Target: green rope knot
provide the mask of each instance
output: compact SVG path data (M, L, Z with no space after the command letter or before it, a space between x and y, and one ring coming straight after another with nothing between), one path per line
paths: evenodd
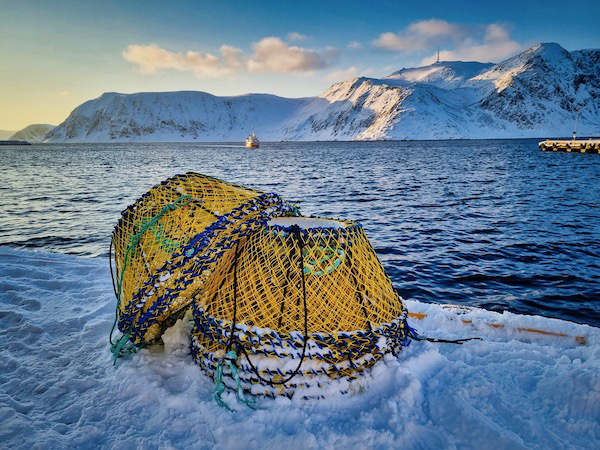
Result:
M236 396L239 402L243 403L250 408L255 409L255 399L245 396L241 383L237 367L235 365L237 358L236 351L232 350L228 352L218 364L215 377L216 386L214 396L215 402L221 407L229 411L233 411L221 397L226 388L225 384L223 382L223 368L224 362L227 364L236 383Z
M111 346L111 351L113 355L113 365L116 365L117 359L121 356L135 353L139 350L134 344L129 341L130 333L125 333L113 344Z
M345 258L345 254L343 250L339 249L333 249L330 247L317 247L322 257L314 259L305 259L304 268L304 274L307 275L321 276L330 274L337 269ZM334 261L321 270L316 269L326 263L330 263L328 262ZM302 257L307 258L309 250L305 249Z

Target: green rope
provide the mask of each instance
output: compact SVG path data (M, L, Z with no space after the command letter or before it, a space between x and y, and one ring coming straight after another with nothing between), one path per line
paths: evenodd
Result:
M131 258L131 252L136 249L144 233L149 229L155 226L158 221L165 214L178 208L186 205L191 201L192 197L188 195L181 195L179 198L163 207L156 215L142 225L140 231L130 237L124 258L124 263L119 275L117 293L117 304L115 314L115 319L109 337L109 341L111 345L111 351L114 357L113 364L114 366L118 358L123 355L137 352L137 347L132 343L128 344L130 336L130 331L124 334L113 345L112 340L112 335L118 320L122 290L123 276Z
M339 267L345 257L344 251L340 249L335 250L329 247L318 247L324 256L316 260L306 260L304 267L304 274L309 275L321 276L330 274ZM337 257L332 264L328 266L323 270L313 270L318 266L331 260L337 256ZM306 258L308 254L308 250L305 250L302 255Z
M229 411L233 411L221 397L226 388L225 384L223 382L223 362L226 362L236 383L236 396L238 401L246 405L250 408L255 409L255 399L245 396L237 368L234 363L237 359L237 355L235 351L231 349L218 364L215 377L216 385L214 396L215 402L221 407Z
M119 357L129 354L136 353L138 349L136 346L129 342L130 334L129 332L122 335L115 344L111 345L111 351L113 354L113 365L116 365L116 362Z

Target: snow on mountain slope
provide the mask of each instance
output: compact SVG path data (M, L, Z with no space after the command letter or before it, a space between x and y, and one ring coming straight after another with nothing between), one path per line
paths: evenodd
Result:
M465 89L446 90L429 84L408 85L393 79L375 79L362 77L335 84L320 97L328 101L324 109L322 102L309 105L299 112L297 122L284 130L289 139L300 140L310 136L318 140L334 139L338 140L423 139L442 139L461 135L470 122L468 105L476 101L470 91Z
M412 93L412 89L401 86L391 86L377 79L363 78L358 78L338 83L330 87L320 98L316 99L298 111L293 123L284 129L285 136L292 140L314 139L319 140L343 140L362 139L364 135L368 139L384 139L392 125L391 120L401 112L401 106L406 98Z
M19 140L31 142L33 143L42 142L48 132L55 128L55 125L45 124L32 124L21 130L13 134L10 138L12 140Z
M448 62L439 62L423 67L402 69L391 74L385 79L390 79L403 80L410 83L428 83L446 89L451 89L463 86L466 81L478 75L482 72L495 65L492 63L452 61Z
M290 99L263 94L252 94L235 97L217 97L203 92L181 92L126 94L109 93L76 108L67 119L47 136L48 141L239 141L253 129L262 140L335 140L554 137L571 135L579 113L578 130L580 135L600 135L600 50L567 51L557 44L550 43L537 45L498 64L470 62L441 62L415 69L403 69L381 79L361 77L334 84L318 97Z
M598 123L598 109L600 97L600 89L593 85L593 70L598 71L597 54L595 66L592 62L597 51L590 51L576 55L581 64L578 68L573 55L556 44L541 44L496 66L488 71L478 76L476 80L493 80L495 87L481 102L481 108L492 112L498 117L514 124L521 130L535 129L542 130L547 134L552 131L548 125L565 129L564 134L569 134L569 128L574 129L577 111L581 110L581 125L592 125L586 122ZM582 80L590 80L587 84Z
M243 140L250 131L254 130L261 139L280 139L279 123L283 122L301 106L311 101L311 99L290 99L264 94L254 94L232 97L218 97L204 92L183 91L157 93L151 92L131 94L105 93L99 98L86 102L75 109L66 120L47 136L48 142L67 141L89 142L102 141L178 141L197 140L210 141L233 140L238 141Z

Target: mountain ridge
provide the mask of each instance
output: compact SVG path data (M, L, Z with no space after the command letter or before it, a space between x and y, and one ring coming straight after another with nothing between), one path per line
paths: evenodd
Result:
M66 120L46 135L45 141L52 142L155 141L241 141L251 129L263 140L353 140L551 137L570 135L578 116L580 132L600 134L600 49L591 49L569 52L556 43L541 43L497 64L476 62L444 61L422 67L401 69L383 78L358 77L335 83L317 97L289 98L266 94L246 94L239 96L218 96L198 91L149 92L132 94L106 93L75 108Z
M45 137L55 126L50 124L32 124L18 131L11 135L10 140L16 140L25 141L33 143L38 143L43 141Z

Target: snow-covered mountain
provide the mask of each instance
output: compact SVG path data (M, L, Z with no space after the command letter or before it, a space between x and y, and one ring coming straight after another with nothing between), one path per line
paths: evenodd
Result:
M10 138L10 140L17 140L26 141L34 143L43 141L48 132L55 128L55 125L47 124L32 124L17 132L13 134Z
M45 139L50 142L64 141L83 142L124 141L144 141L149 142L172 141L242 141L252 129L262 140L281 140L281 124L291 119L303 105L312 102L313 98L303 99L292 99L264 94L252 94L230 97L219 97L204 92L188 91L178 92L150 92L131 94L106 93L96 99L85 102L74 110L65 121L53 130Z
M178 92L125 94L107 93L76 108L67 119L46 136L46 141L240 141L252 129L263 140L341 140L547 137L570 135L577 120L579 135L600 135L600 50L593 49L568 52L558 44L549 43L537 45L498 64L454 61L437 63L424 67L400 70L382 79L361 77L334 84L318 97L292 99L263 94L252 94L234 97L218 97L202 92Z
M478 75L494 66L493 63L470 62L456 61L450 61L448 62L439 62L423 67L402 69L389 75L387 79L403 80L410 83L425 83L432 84L445 89L450 89L462 86L468 80Z

